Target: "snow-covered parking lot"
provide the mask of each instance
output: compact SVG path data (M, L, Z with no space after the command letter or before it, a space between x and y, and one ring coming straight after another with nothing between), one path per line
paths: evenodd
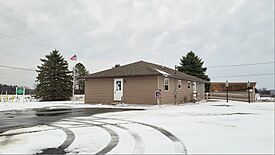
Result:
M144 108L147 110L115 112L92 115L92 116L65 118L53 123L49 125L40 125L10 130L0 134L0 154L15 153L19 153L30 154L49 151L62 150L66 153L72 154L79 153L96 153L101 154L108 153L112 154L119 153L133 153L137 154L158 153L185 153L189 154L196 153L247 153L245 154L265 153L274 154L274 103L270 102L253 103L237 102L231 101L227 103L224 101L214 101L213 102L179 105L164 105L160 108L157 106L137 106L121 105L115 106L75 104L58 102L56 103L0 103L0 111L12 110L17 110L29 108L39 108L51 106L60 107L71 107L75 108L92 107L120 107Z

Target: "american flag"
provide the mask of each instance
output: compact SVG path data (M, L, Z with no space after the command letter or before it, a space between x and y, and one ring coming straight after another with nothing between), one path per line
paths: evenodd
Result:
M77 55L73 55L70 59L70 60L75 61L77 61Z

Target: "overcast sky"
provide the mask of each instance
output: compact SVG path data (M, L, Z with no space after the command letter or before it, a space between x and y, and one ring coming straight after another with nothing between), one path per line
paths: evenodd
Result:
M8 65L35 69L45 55L55 48L59 50L68 61L70 56L77 53L79 62L84 64L91 73L110 68L116 64L125 64L141 60L161 64L163 59L164 66L173 67L178 64L181 57L191 50L205 61L205 67L209 66L239 64L269 62L274 61L274 0L151 0L69 0L0 0L0 65ZM274 73L274 64L241 67L223 68L208 68L207 73L213 81L257 81L257 88L274 88L274 75L251 77L214 78L221 76ZM23 71L0 68L0 83L23 85L34 87L36 72ZM45 44L46 47L16 39L14 37ZM70 69L73 64L70 60ZM12 38L4 35L12 36Z

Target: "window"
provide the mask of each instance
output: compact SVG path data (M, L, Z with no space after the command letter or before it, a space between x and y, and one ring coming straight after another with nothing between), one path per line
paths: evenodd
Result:
M196 93L196 82L193 82L193 92Z
M169 79L168 78L164 78L164 90L167 91L169 90Z
M181 80L178 80L178 89L181 89Z
M116 91L121 91L121 81L116 81Z
M187 86L188 84L188 88L191 88L191 84L189 80Z

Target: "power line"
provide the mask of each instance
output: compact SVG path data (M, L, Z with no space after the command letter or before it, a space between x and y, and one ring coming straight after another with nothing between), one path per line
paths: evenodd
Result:
M25 42L31 43L32 45L36 45L37 47L51 49L55 48L55 47L41 43L25 39L22 38L9 35L0 33L0 37L4 38L13 39ZM225 65L207 66L209 68L216 68L233 67L250 66L258 65L262 65L275 63L274 61L269 61L271 62L252 63L248 64L241 64ZM259 74L241 75L229 76L225 76L211 77L214 78L233 77L237 77L252 76L257 76L270 75L275 73L268 73L266 74ZM15 69L19 70L32 71L36 71L33 69L25 68L9 66L7 65L0 65L0 67ZM66 50L62 49L65 51L73 51L71 50Z
M271 75L275 75L275 73L265 73L263 74L254 74L240 75L227 76L223 76L211 77L212 78L220 78L233 77L242 77L255 76L262 76Z
M23 38L17 37L14 36L1 33L0 32L0 37L4 38L13 39L25 42L28 42L32 44L33 45L38 45L35 47L39 47L45 49L56 49L56 47L38 42L29 40ZM209 68L216 68L233 67L250 66L258 65L262 65L275 63L274 61L270 61L270 62L253 63L247 64L240 64L226 65L222 65L206 66ZM57 48L64 51L73 51L75 50L63 49Z
M47 45L46 45L42 43L36 42L29 40L17 37L11 36L12 35L1 34L0 32L0 37L3 38L12 39L16 40L30 43L34 46L34 44L37 48L38 47L45 49L53 49L54 47Z
M257 63L243 64L238 64L228 65L224 65L210 66L206 66L209 68L217 68L230 67L234 67L247 66L262 65L266 64L270 64L275 63L274 61L270 61L272 62L265 62Z
M14 36L1 33L0 32L0 37L3 38L12 39L24 42L27 42L33 45L34 46L39 47L44 49L48 49L46 50L51 49L51 50L54 49L59 49L65 51L72 51L74 50L70 50L57 48L53 46L38 42L26 39L20 37L16 37Z
M20 70L29 71L35 71L37 70L26 68L17 67L4 65L0 65L0 67L7 68Z

